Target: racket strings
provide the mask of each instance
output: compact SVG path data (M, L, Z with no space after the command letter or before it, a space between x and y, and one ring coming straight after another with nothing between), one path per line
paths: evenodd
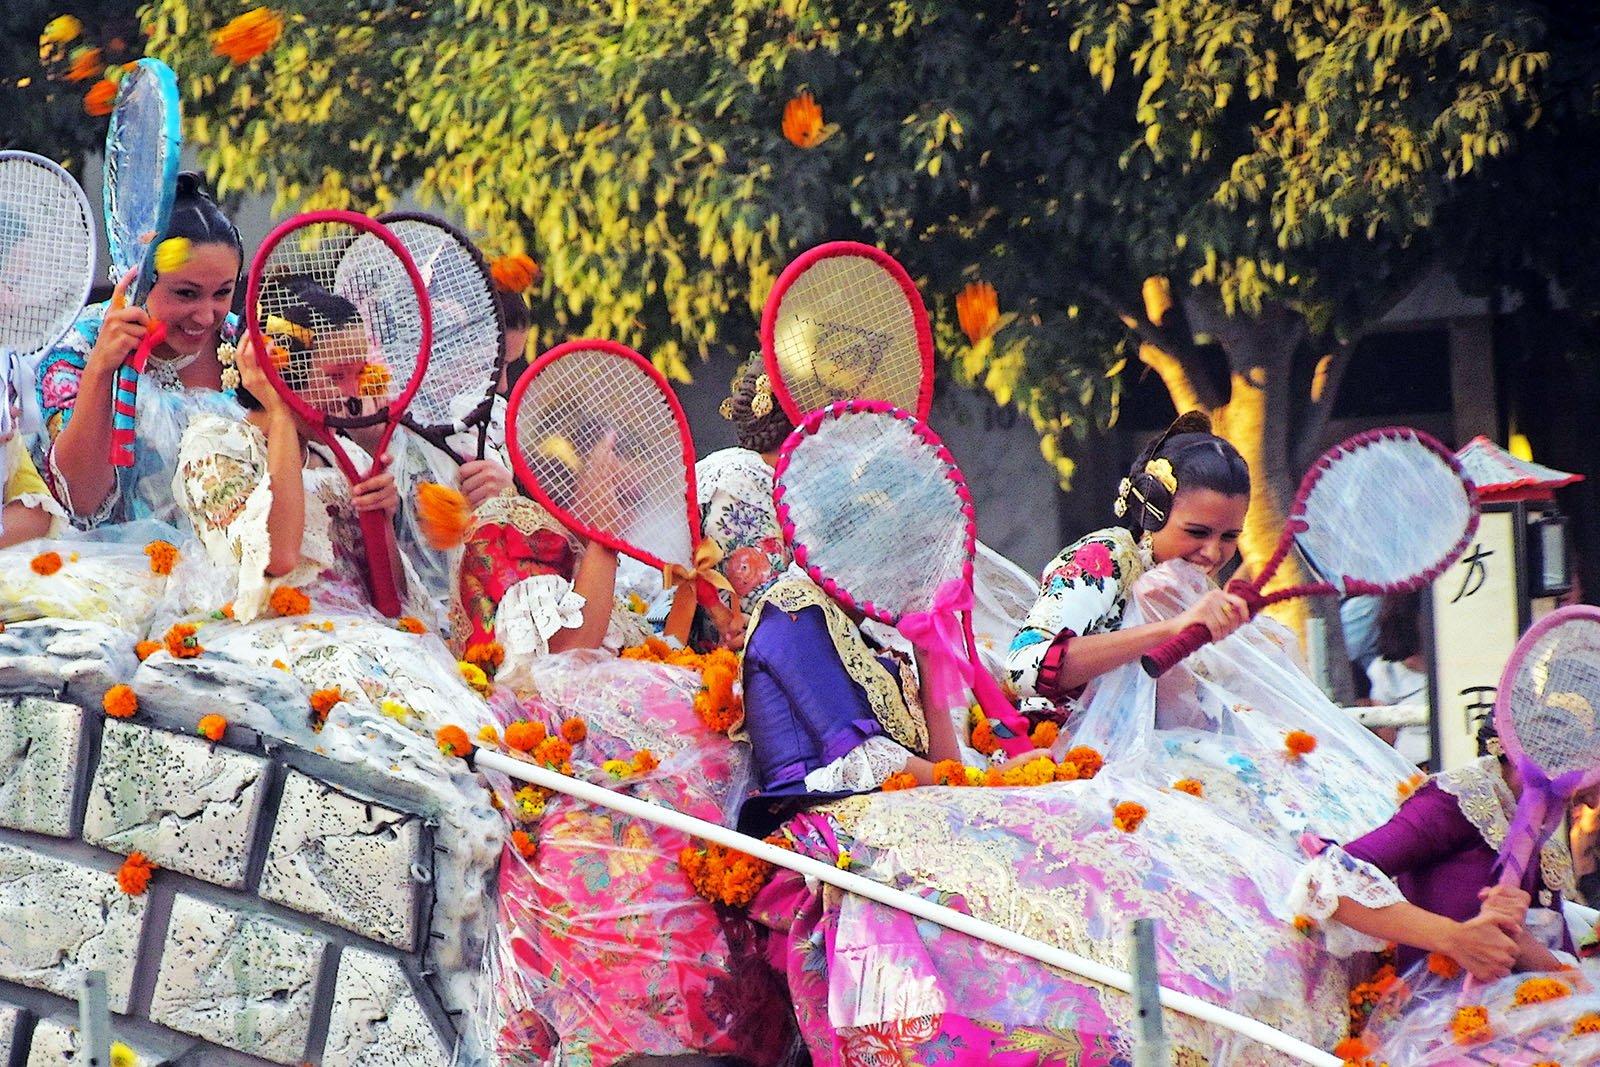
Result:
M1600 779L1600 643L1600 620L1579 617L1550 627L1526 650L1512 672L1510 691L1506 698L1511 741L1553 778L1576 770Z
M303 402L334 422L367 419L389 407L401 395L419 369L422 305L403 262L383 241L344 223L312 223L299 228L276 246L258 267L261 281L254 314L272 350L269 354L282 380Z
M463 419L486 397L500 363L503 345L492 284L474 253L445 228L421 220L403 219L386 223L391 231L406 247L427 289L432 317L433 341L426 372L406 411L416 425L432 428L460 428Z
M576 349L541 367L524 389L512 418L515 447L526 469L551 504L583 525L663 562L689 564L693 556L687 513L688 488L684 438L675 410L651 375L625 359L601 350Z
M1385 435L1341 453L1325 468L1304 497L1303 517L1309 528L1295 538L1315 568L1335 586L1349 577L1377 585L1400 585L1432 571L1457 546L1473 519L1471 496L1455 469L1439 454L1415 437Z
M175 173L180 146L170 134L174 122L171 113L178 103L165 87L161 76L151 66L141 62L123 78L115 104L106 143L105 188L107 211L107 242L111 254L113 280L145 262L152 245L163 237L155 231L163 224L173 190L166 187L164 176Z
M895 617L928 609L941 585L961 577L969 555L971 528L953 473L960 476L934 445L917 433L908 421L883 413L849 412L824 419L813 433L798 432L779 481L796 545L804 546L805 562L843 587L858 604L869 603Z
M801 412L818 409L833 401L858 398L884 401L906 410L915 410L922 387L924 368L915 313L900 282L879 264L863 256L841 255L819 259L802 273L782 295L773 330L773 349L786 389Z
M94 257L92 225L81 194L69 176L23 156L0 157L0 348L28 356L48 345L70 326L81 308Z

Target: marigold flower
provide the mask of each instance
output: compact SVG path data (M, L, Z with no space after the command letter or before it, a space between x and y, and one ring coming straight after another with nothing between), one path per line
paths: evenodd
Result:
M1003 774L998 767L989 767L983 770L983 785L986 787L1000 787L1005 785Z
M311 606L309 599L302 591L295 587L286 585L275 588L269 600L269 606L276 615L286 617L308 614Z
M853 858L848 850L841 849L835 861L835 865L838 869L847 870L850 868Z
M947 786L966 786L968 782L966 768L959 760L949 759L936 762L932 770L933 784Z
M105 69L102 49L94 46L75 50L65 78L71 82L80 82L100 77Z
M971 344L976 344L992 335L1000 318L996 290L989 282L976 281L968 284L956 297L956 306L959 325Z
M500 642L491 641L489 642L475 642L467 646L464 653L464 659L480 668L488 676L492 676L504 660L504 649Z
M131 896L142 895L147 889L152 873L157 867L141 853L136 851L129 854L117 872L118 886L123 892Z
M35 556L30 562L30 568L37 574L41 576L52 576L62 568L62 558L58 552L50 551Z
M396 627L401 631L414 634L422 634L426 632L426 628L420 620L412 616L404 616L397 620Z
M678 858L680 867L699 895L713 902L735 907L745 906L760 891L772 874L773 864L715 843L707 843L704 848L688 847L680 851Z
M1101 754L1094 748L1087 746L1076 746L1067 753L1065 759L1076 765L1079 778L1087 780L1095 777L1103 766L1104 760Z
M222 606L215 614L215 617L230 619L235 619L234 602L230 601Z
M1461 968L1458 962L1448 955L1437 952L1433 952L1428 955L1426 962L1428 971L1447 980L1453 979L1460 975Z
M826 139L823 113L810 91L803 91L786 103L781 122L782 134L795 146L805 149L814 147Z
M523 830L513 830L511 836L513 846L521 857L526 860L535 859L537 848L536 842Z
M108 716L124 720L134 715L138 709L138 699L133 690L126 684L117 684L108 689L102 700L103 709Z
M398 700L390 698L385 698L379 701L379 710L385 716L404 723L411 717L413 710L406 704ZM484 728L492 731L492 726Z
M735 688L738 672L737 658L729 654L723 658L714 653L707 657L702 670L702 687L695 696L694 706L697 714L708 728L720 733L729 733L743 718L742 702Z
M1333 1055L1348 1062L1357 1062L1362 1060L1370 1054L1372 1048L1360 1037L1349 1036L1337 1043L1333 1050Z
M1572 992L1571 987L1557 979L1545 977L1534 977L1526 980L1519 985L1514 995L1514 1004L1520 1006L1546 1002L1570 996Z
M539 818L544 814L548 793L539 787L529 785L517 790L512 797L519 818L529 821Z
M634 753L630 762L636 774L646 774L656 769L659 765L659 761L649 749L642 749Z
M537 263L528 255L521 253L513 253L497 257L490 262L490 273L496 288L503 292L512 293L523 293L532 287L539 279L542 273Z
M500 739L497 729L492 725L485 725L480 728L477 737L481 743L499 745Z
M148 658L148 656L159 650L163 647L161 642L146 640L142 640L137 643L135 647L135 653L138 659L142 662Z
M919 784L914 774L904 771L898 771L891 774L882 784L881 788L882 792L898 791L916 788Z
M1315 736L1305 731L1295 730L1285 735L1285 745L1292 759L1299 759L1304 755L1313 751L1317 746L1317 740Z
M1079 768L1076 762L1069 760L1064 760L1055 766L1054 780L1059 782L1074 781L1079 780L1080 776Z
M616 759L606 759L601 766L602 771L614 779L620 781L630 776L633 772L632 764L626 760Z
M1466 1006L1457 1009L1451 1024L1453 1038L1456 1043L1465 1045L1482 1041L1491 1035L1487 1008L1483 1006Z
M436 735L436 740L440 751L447 757L465 757L471 754L473 747L472 742L460 727L452 725L447 725L439 730Z
M164 645L169 655L175 658L196 658L205 650L198 642L196 625L186 623L177 623L170 628L164 638Z
M1049 720L1038 723L1033 729L1030 735L1030 739L1034 747L1041 749L1049 749L1055 744L1059 737L1059 725Z
M570 760L572 753L571 744L559 735L550 735L537 744L532 754L535 762L549 769L564 773L570 773Z
M458 670L463 681L470 687L481 694L487 694L490 684L487 676L481 668L476 665L463 660L458 662Z
M130 1046L120 1041L113 1041L110 1050L110 1067L140 1067L140 1061L138 1055Z
M157 246L154 259L157 272L163 274L179 270L188 263L191 252L192 244L188 238L180 237L172 237L164 240Z
M1197 797L1202 797L1204 793L1204 787L1201 781L1191 778L1184 778L1173 783L1173 789Z
M316 690L309 696L309 704L312 712L313 724L314 729L320 730L325 723L332 709L345 698L341 690L336 687Z
M1004 785L1018 787L1039 785L1055 780L1057 766L1050 758L1042 756L1020 766L1015 766L1001 772Z
M213 34L213 50L216 55L226 57L237 67L263 54L275 43L282 34L284 23L282 16L271 8L256 8L237 16Z
M1292 924L1298 933L1308 935L1316 929L1316 922L1309 916L1302 914L1296 914L1292 920Z
M209 714L201 718L197 726L197 734L213 742L220 741L225 733L227 722L225 718L218 714Z
M560 728L561 736L569 743L575 745L583 742L587 736L587 727L583 720L575 717L564 720Z
M547 733L546 729L541 723L518 720L507 725L504 736L507 747L520 752L530 752L546 739Z
M90 87L84 98L84 109L87 114L94 117L108 116L111 112L117 92L117 85L109 80L103 78Z
M972 728L971 743L973 748L983 755L991 755L1000 748L999 741L987 719L983 719Z
M1140 804L1130 801L1125 801L1117 804L1113 810L1113 824L1115 828L1124 832L1133 832L1137 830L1147 815L1147 810Z
M144 552L149 559L151 572L158 575L170 575L179 555L178 549L173 545L163 540L156 540L145 546Z
M358 394L363 397L388 397L393 376L384 364L368 362L363 366L358 379Z
M1588 1012L1578 1017L1570 1032L1570 1036L1580 1036L1600 1033L1600 1012Z

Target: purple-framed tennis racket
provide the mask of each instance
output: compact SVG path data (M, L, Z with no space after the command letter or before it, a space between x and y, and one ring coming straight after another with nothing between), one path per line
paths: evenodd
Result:
M1031 749L1026 722L979 660L971 633L973 562L976 546L975 511L962 473L940 438L916 416L881 401L838 401L804 416L781 448L775 471L774 497L778 520L793 547L794 558L823 589L840 601L898 629L925 653L932 697L945 708L965 689L975 697L1002 746L1012 755Z

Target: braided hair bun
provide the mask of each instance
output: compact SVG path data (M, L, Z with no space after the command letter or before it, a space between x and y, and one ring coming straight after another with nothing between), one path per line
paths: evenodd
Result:
M730 396L724 400L720 409L723 416L734 423L738 446L761 453L775 451L793 430L793 425L774 396L759 354L752 354L736 373L730 384Z
M1114 511L1135 533L1159 531L1166 523L1178 492L1185 488L1205 488L1230 496L1250 494L1249 468L1232 444L1212 432L1210 418L1204 412L1192 411L1180 415L1138 458L1120 485Z

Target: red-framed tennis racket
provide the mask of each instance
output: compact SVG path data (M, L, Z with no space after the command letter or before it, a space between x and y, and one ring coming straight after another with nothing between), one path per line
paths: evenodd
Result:
M382 225L365 216L345 211L314 211L289 219L270 232L253 259L248 281L246 311L250 335L259 352L268 354L261 367L271 384L329 450L352 486L383 471L383 454L425 372L433 333L426 287L404 245ZM373 604L391 618L401 612L401 600L392 561L394 531L389 519L377 511L360 513ZM358 469L341 443L338 433L379 427L366 472Z
M973 694L1003 747L1013 755L1033 748L1025 721L978 658L971 632L973 562L977 544L975 509L962 473L940 438L921 419L881 401L838 401L805 416L782 446L775 468L774 497L778 520L793 548L794 558L823 589L840 601L897 628L925 652L935 701L946 707L964 690Z
M766 303L760 329L764 363L778 401L797 426L806 413L837 401L856 399L882 401L926 419L933 399L934 350L927 312L918 290L903 267L883 250L855 242L830 242L804 252L781 273Z
M1341 442L1318 459L1303 478L1275 552L1252 580L1233 580L1226 588L1247 602L1252 616L1268 605L1299 596L1323 594L1353 595L1408 592L1424 587L1460 557L1470 542L1479 520L1478 504L1454 456L1433 437L1411 428L1391 427L1361 433ZM1209 629L1196 623L1141 658L1146 673L1156 677L1211 641ZM1296 545L1320 579L1261 593L1289 552Z
M614 548L662 571L667 586L692 587L694 595L677 597L666 631L681 640L686 637L696 601L714 613L720 610L717 591L732 589L716 569L715 546L701 537L694 474L695 458L687 418L664 376L640 354L620 344L602 340L575 340L555 347L538 358L517 382L508 401L507 446L516 476L527 491L575 533Z

